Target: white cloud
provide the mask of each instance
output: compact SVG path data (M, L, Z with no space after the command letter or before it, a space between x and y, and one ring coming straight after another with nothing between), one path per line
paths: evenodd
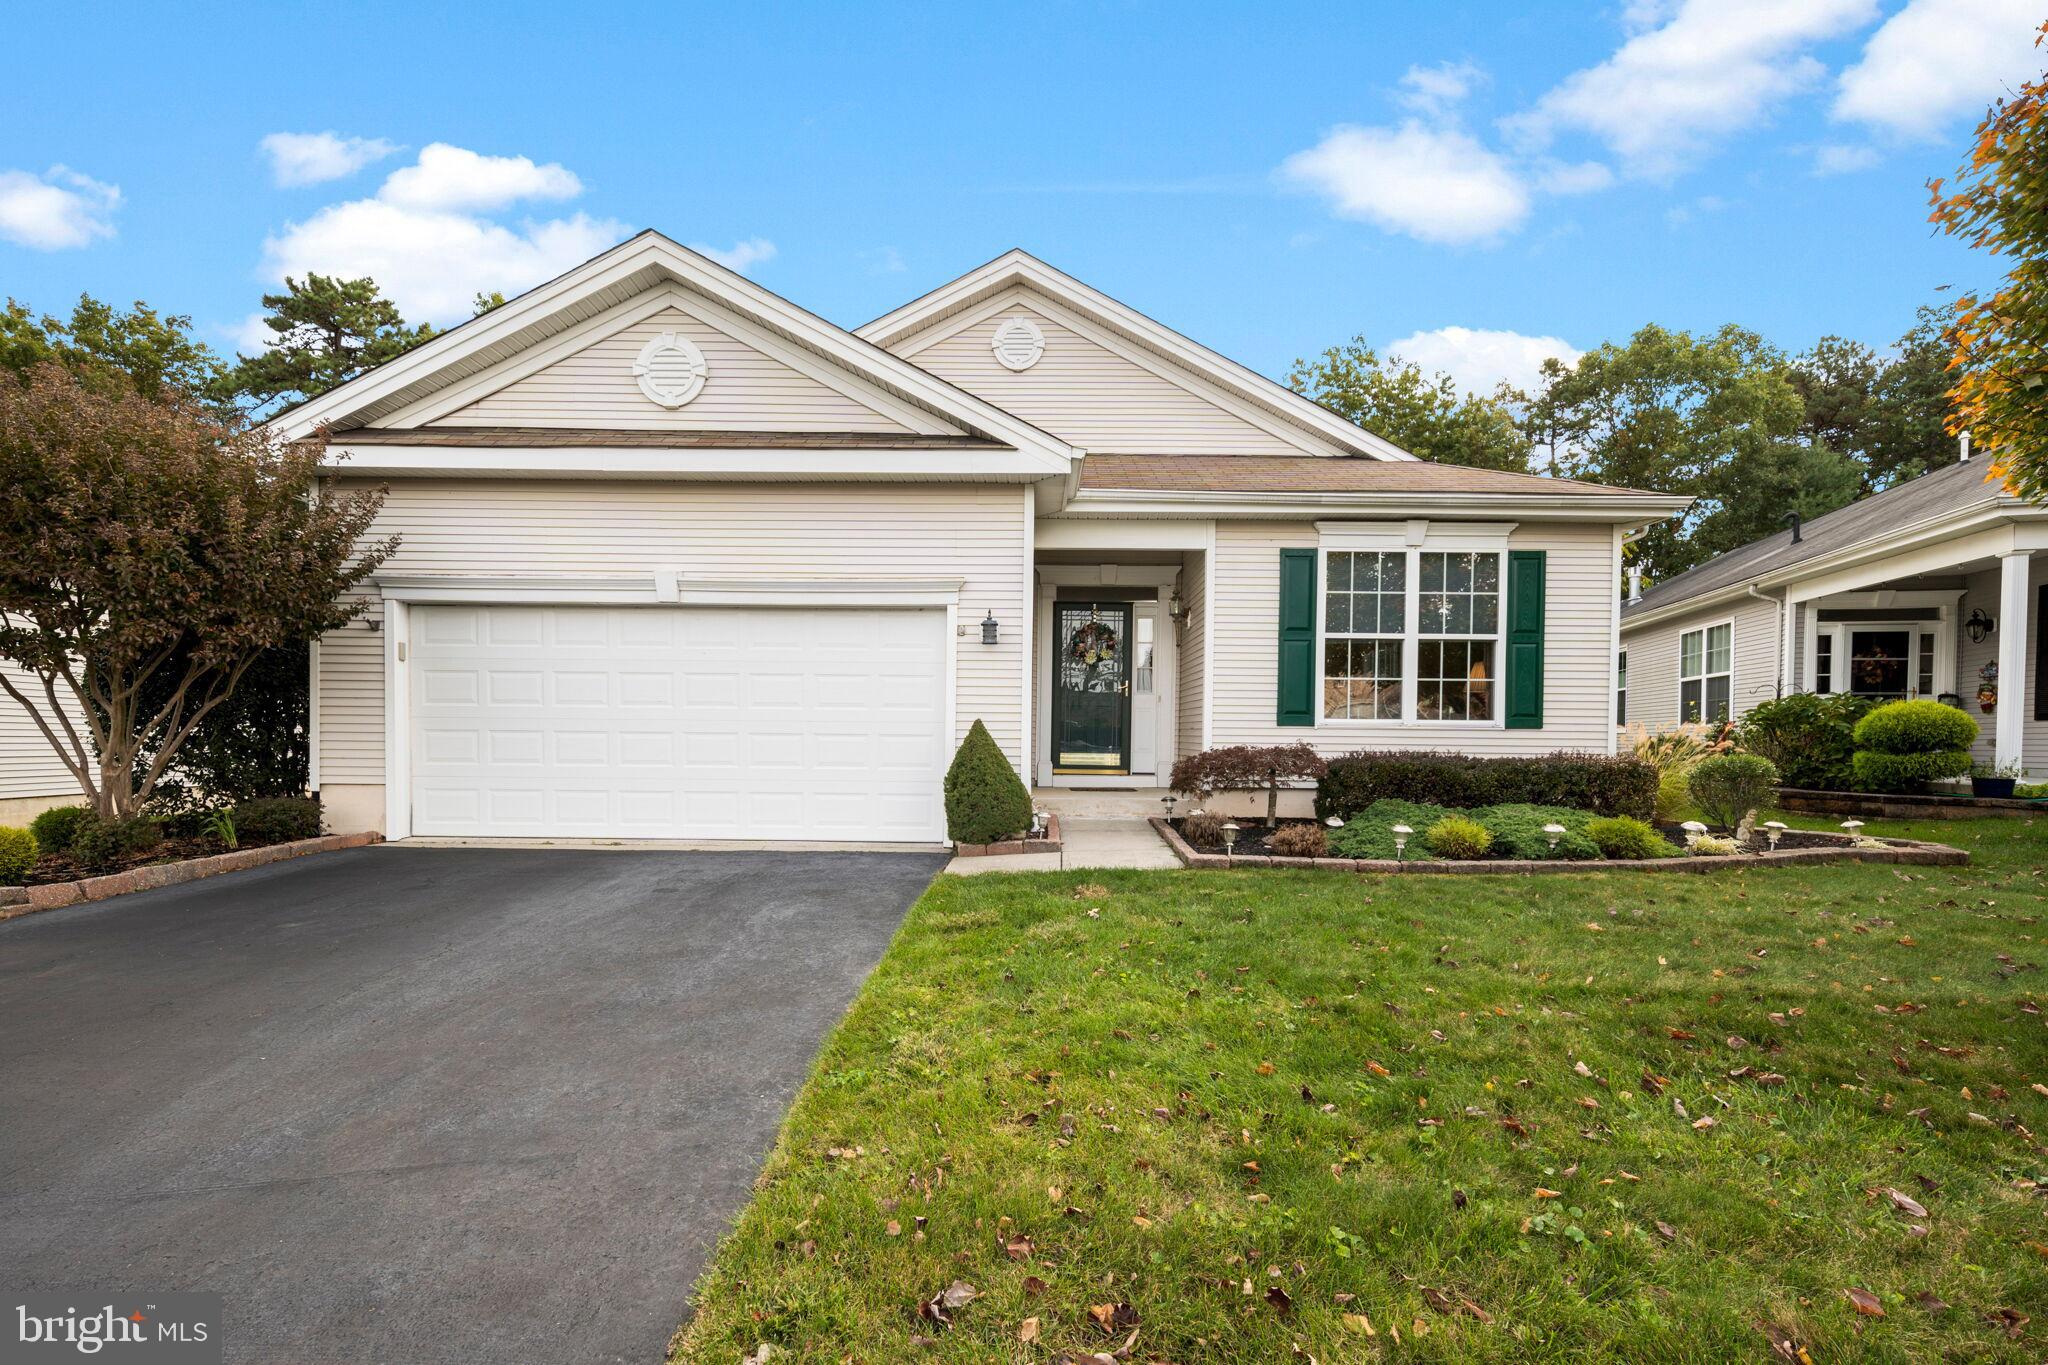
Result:
M1540 367L1545 359L1556 357L1572 365L1583 352L1557 336L1531 336L1512 331L1448 326L1416 333L1390 343L1385 352L1429 371L1447 373L1466 391L1490 395L1502 381L1525 391L1534 391L1540 380Z
M0 170L0 238L33 249L47 251L84 247L96 239L116 234L110 217L122 200L119 187L102 183L57 164L42 176L19 170Z
M1836 144L1825 144L1814 149L1814 175L1829 176L1853 173L1876 166L1881 158L1875 149L1867 146Z
M491 156L443 143L435 143L423 148L414 164L393 172L378 193L379 200L408 209L427 211L481 211L497 209L524 199L568 199L581 193L583 186L576 176L557 163L538 165L528 158Z
M1877 0L1681 0L1673 6L1632 5L1626 17L1638 23L1661 19L1657 26L1634 33L1606 61L1574 73L1544 95L1533 108L1504 122L1510 132L1539 147L1565 131L1581 131L1599 138L1637 174L1668 176L1720 137L1755 124L1781 99L1819 84L1826 71L1804 48L1861 26L1877 16Z
M691 249L736 272L745 273L751 266L771 260L777 255L777 248L773 242L762 238L750 238L735 242L731 248L721 249L702 243L690 243Z
M1837 119L1865 123L1905 137L1927 139L1939 136L1957 116L1978 114L1996 98L2041 71L2042 55L2033 42L2044 14L2038 0L1911 0L1872 35L1859 61L1841 73L1832 112Z
M1522 224L1530 210L1530 191L1507 161L1463 131L1409 120L1397 128L1338 126L1316 146L1289 156L1278 171L1283 181L1325 196L1339 216L1367 222L1429 242L1460 243L1494 238Z
M1564 196L1595 192L1610 187L1614 182L1613 172L1605 164L1595 161L1564 163L1543 159L1535 164L1535 184L1548 194Z
M345 177L397 151L399 147L385 140L344 136L328 131L316 133L277 132L266 135L258 145L270 160L274 183L284 188L311 185Z
M1440 115L1464 100L1476 86L1485 80L1485 72L1469 62L1454 63L1446 61L1433 67L1411 66L1401 79L1396 97L1403 105L1425 114Z

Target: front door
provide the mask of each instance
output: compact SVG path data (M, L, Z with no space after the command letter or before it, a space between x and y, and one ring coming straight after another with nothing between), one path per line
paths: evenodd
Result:
M1131 767L1131 670L1133 662L1132 606L1127 602L1060 602L1054 603L1054 654L1052 688L1053 764L1056 774L1127 774Z

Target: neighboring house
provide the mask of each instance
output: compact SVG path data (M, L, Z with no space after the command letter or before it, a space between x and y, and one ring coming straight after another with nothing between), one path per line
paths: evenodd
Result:
M20 827L48 807L80 801L81 789L74 775L65 767L32 716L5 691L0 691L0 826ZM11 664L0 663L0 675L32 699L45 698L39 679ZM82 715L74 703L63 706L65 714L78 724ZM59 703L70 701L60 690Z
M335 484L389 486L375 534L403 537L368 589L366 618L320 640L313 661L313 774L333 826L403 835L932 841L944 838L941 779L959 737L978 718L1033 785L1159 787L1177 757L1209 746L1306 740L1328 755L1363 748L1611 752L1620 552L1626 533L1680 511L1684 498L1427 463L1018 251L849 333L655 233L646 233L278 419L286 439L327 428Z
M1623 606L1618 701L1627 721L1658 729L1683 721L1740 717L1762 701L1793 692L1846 692L1882 698L1926 697L1949 700L1979 720L1978 759L2002 765L2021 764L2036 777L2048 772L2048 695L2039 683L2048 661L2042 623L2048 615L2048 508L2006 494L1981 457L1949 466L1778 534L1716 557L1647 590ZM1989 709L1979 703L1980 669L1997 664L1997 700Z

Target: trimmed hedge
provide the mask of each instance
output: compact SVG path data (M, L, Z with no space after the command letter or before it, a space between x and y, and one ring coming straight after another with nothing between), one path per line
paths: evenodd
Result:
M320 835L321 809L314 799L303 797L269 797L240 802L228 810L238 845L248 847L310 839Z
M82 823L93 817L92 808L82 805L57 806L44 811L31 820L28 828L42 851L55 853L67 851L70 847L75 833Z
M1460 809L1385 798L1348 819L1343 826L1328 833L1329 853L1342 858L1393 859L1396 855L1391 826L1404 823L1416 832L1409 840L1405 858L1428 858L1434 850L1433 830L1447 819L1475 822L1489 834L1490 849L1483 856L1520 859L1593 859L1601 856L1598 848L1582 831L1594 818L1588 811L1514 803L1471 809ZM1554 853L1541 826L1552 822L1568 828Z
M1538 757L1480 757L1438 752L1358 752L1331 761L1317 788L1316 813L1320 819L1333 814L1347 820L1383 799L1468 808L1515 804L1570 808L1599 815L1628 815L1647 820L1655 815L1658 780L1654 766L1632 757L1561 753Z
M1971 770L1970 747L1978 738L1978 725L1967 713L1935 701L1922 699L1893 702L1877 707L1856 723L1853 733L1857 749L1852 765L1859 788L1881 792L1914 792L1935 779L1964 776Z
M1694 766L1688 778L1688 788L1694 803L1712 824L1732 831L1751 813L1769 805L1779 783L1779 772L1769 760L1759 755L1746 753L1728 753L1705 759Z
M0 885L18 885L34 865L39 853L37 840L29 830L20 828L0 827Z
M1854 789L1855 725L1878 704L1873 699L1846 694L1797 693L1758 704L1741 720L1736 736L1741 749L1769 760L1777 769L1784 785L1801 788L1844 791Z
M153 850L161 844L163 837L162 827L157 821L144 817L135 817L123 820L107 819L94 815L76 825L67 849L69 856L86 872L96 874L114 871L125 858Z
M1029 793L981 720L976 719L961 744L944 778L944 797L949 837L958 843L985 844L1007 839L1026 831L1033 820Z

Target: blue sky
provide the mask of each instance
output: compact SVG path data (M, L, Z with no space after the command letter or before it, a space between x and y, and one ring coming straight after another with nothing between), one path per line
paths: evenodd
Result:
M1925 180L1952 171L1983 104L2038 69L2032 0L1629 0L1618 4L742 6L616 3L587 9L502 0L490 5L27 7L11 17L9 78L0 94L0 293L60 310L82 291L190 314L207 340L230 350L284 270L374 274L413 316L454 322L475 289L519 290L644 226L725 254L762 283L837 322L853 326L1018 245L1233 357L1277 377L1294 357L1359 334L1479 382L1528 372L1542 352L1623 337L1646 320L1699 330L1737 321L1794 350L1829 332L1888 344L1942 285L1981 283L1988 265L1927 228Z

